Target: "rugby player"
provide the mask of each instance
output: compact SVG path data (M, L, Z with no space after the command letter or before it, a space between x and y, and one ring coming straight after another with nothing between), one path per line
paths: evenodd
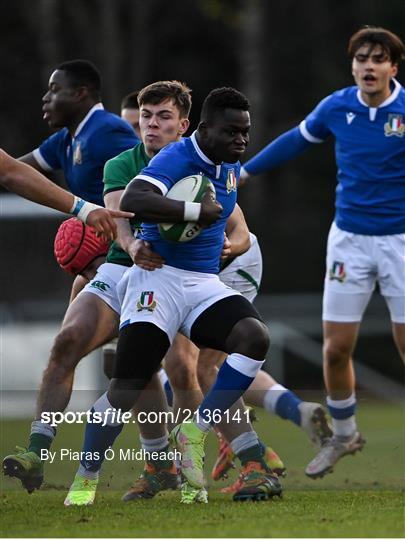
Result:
M296 127L280 136L245 164L242 176L246 178L271 169L293 158L309 147L322 142L330 136L334 136L337 168L336 213L328 238L323 308L324 354L324 378L327 391L327 404L333 421L333 436L327 440L318 454L307 466L306 473L310 478L318 478L331 471L340 458L362 449L365 442L357 427L355 416L356 401L355 390L355 379L352 356L356 343L361 320L377 283L387 303L391 317L393 337L401 358L405 360L405 268L404 264L405 242L405 91L395 78L399 63L404 56L404 45L400 38L389 30L379 27L363 27L350 38L348 49L355 85L338 91L328 96Z
M203 462L205 437L212 426L249 386L263 363L269 344L268 331L259 314L241 294L223 284L217 277L226 221L234 209L240 165L238 160L248 144L250 123L248 100L231 87L213 90L204 102L199 127L193 135L163 149L145 169L127 187L121 201L122 209L132 208L142 221L142 236L166 262L162 267L151 273L136 266L130 268L119 283L118 292L121 299L121 320L114 377L107 392L95 404L92 411L103 414L108 410L129 410L158 368L176 334L180 330L196 344L226 351L229 355L219 371L215 385L204 399L193 422L179 425L172 433L172 441L182 455L182 472L190 488L203 490ZM240 458L244 464L253 463L250 481L233 498L267 499L282 492L279 482L266 465L257 437ZM84 451L98 457L81 463L86 470L96 473L100 470L105 450L113 444L124 425L107 418L106 426L91 422L87 423ZM192 174L205 174L214 184L218 200L214 200L209 189L200 203L185 203L168 199L164 195L178 180ZM206 228L198 237L187 243L174 244L166 241L159 235L156 224L163 221L176 223L197 221Z
M77 197L56 185L32 167L13 158L0 148L0 184L5 188L33 202L67 213L75 215L82 221L93 228L107 240L113 240L116 236L117 228L113 217L129 218L133 217L133 213L123 213L119 211L111 211Z

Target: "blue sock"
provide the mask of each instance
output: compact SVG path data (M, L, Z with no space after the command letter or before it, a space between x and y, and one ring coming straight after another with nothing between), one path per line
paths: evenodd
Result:
M253 381L256 375L264 361L254 360L241 354L233 353L226 360L222 365L218 373L216 381L214 385L204 399L199 408L199 415L203 420L212 424L218 413L222 414L234 404L243 394Z
M122 430L124 424L115 422L108 423L109 418L114 419L106 412L114 410L105 394L99 398L92 408L90 419L86 425L84 443L82 449L83 454L80 463L87 471L95 472L100 470L105 457L106 450L111 447ZM97 411L99 418L101 413L101 422L93 422L94 414Z
M173 405L173 392L169 381L167 380L164 384L163 386L167 401L169 406L172 407Z
M287 419L291 421L300 426L301 422L301 415L300 411L298 407L302 400L297 397L294 393L289 390L282 393L278 399L276 403L275 409L275 413L283 419Z

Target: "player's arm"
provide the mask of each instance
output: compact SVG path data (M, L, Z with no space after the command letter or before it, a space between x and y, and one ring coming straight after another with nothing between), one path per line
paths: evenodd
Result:
M27 164L42 173L47 171L40 166L40 165L34 156L34 155L33 151L27 154L18 158L19 161Z
M116 226L112 217L132 217L133 213L125 213L119 212L111 213L107 210L91 203L82 200L56 185L32 167L13 158L4 151L0 149L0 182L3 187L29 200L57 210L75 215L87 224L94 227L99 233L109 239L115 237L116 231Z
M245 163L241 172L241 179L244 180L249 177L265 172L286 162L296 157L311 146L311 142L302 135L299 127L297 127L281 135L269 144L255 156Z
M164 259L158 254L151 250L148 243L140 239L136 239L127 219L116 219L117 231L116 242L120 245L123 250L127 252L135 264L146 270L153 270L157 268L161 268L164 263ZM111 191L105 194L104 199L106 207L111 210L119 210L120 200L124 192L123 188L122 190Z
M236 204L235 208L229 218L228 218L225 231L226 233L224 245L221 255L222 260L226 259L229 257L235 257L247 251L250 247L250 239L249 230L243 213L239 205Z
M120 209L134 212L139 219L146 222L158 223L162 222L173 223L181 223L187 221L194 221L199 223L204 226L208 226L218 220L222 211L222 207L218 202L213 199L211 190L208 189L200 203L177 201L164 197L159 187L148 181L135 178L127 186L121 199Z

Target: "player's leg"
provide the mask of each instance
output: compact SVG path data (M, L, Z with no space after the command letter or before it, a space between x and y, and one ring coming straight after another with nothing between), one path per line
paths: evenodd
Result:
M173 343L166 355L164 360L165 370L170 382L170 385L173 392L173 409L177 416L178 411L178 420L181 421L195 411L203 400L203 395L198 381L197 372L197 365L199 350L191 341L181 334L177 334Z
M212 303L203 311L196 311L184 325L189 325L191 339L198 344L229 352L228 357L220 369L215 383L204 399L193 422L178 426L172 433L172 440L182 454L182 471L190 485L198 489L203 485L203 465L205 436L214 424L219 422L224 414L242 395L251 383L263 363L269 344L268 332L258 313L249 302L240 295L229 296L228 290L222 288L222 299ZM253 466L246 477L246 490L235 498L267 498L282 492L276 477L271 476L263 459L261 448L256 438L256 442L246 450L242 459ZM251 481L255 483L255 487L252 491Z
M95 486L92 490L80 489L88 479L97 483L106 450L111 447L121 431L125 420L122 416L118 417L118 412L127 412L136 404L142 392L157 371L180 325L180 313L177 306L172 300L173 296L181 298L182 285L180 280L174 280L170 270L162 269L155 273L151 273L134 266L128 270L117 286L117 290L121 303L121 326L118 339L114 376L110 383L108 391L94 404L89 420L86 425L84 443L82 449L84 456L91 456L92 459L82 460L79 469L65 502L66 505L75 505L92 504L95 494ZM96 414L104 419L102 424L94 422Z
M260 370L252 384L244 394L244 398L249 404L263 408L269 412L275 414L281 418L288 420L299 427L305 432L312 443L321 446L326 439L332 435L331 429L328 425L324 407L318 403L303 401L292 391L280 384L267 372Z
M64 411L67 406L71 396L75 369L80 360L90 352L111 339L117 333L118 316L110 307L95 295L83 292L68 308L61 329L56 337L52 348L47 367L43 375L36 406L36 418L32 424L28 449L6 457L3 462L3 469L5 473L20 479L24 487L30 492L41 485L43 476L43 468L41 460L41 450L49 449L57 430L48 423L41 420L41 413L46 412Z
M228 416L215 426L219 445L218 456L211 473L213 480L217 480L227 477L227 473L230 469L235 467L234 461L236 457L243 456L243 451L250 446L259 443L262 449L262 453L267 466L278 474L284 474L285 470L284 464L272 448L265 446L258 438L252 427L250 410L245 407L244 401L241 397L230 407ZM217 377L219 368L228 356L224 352L206 348L200 351L197 370L199 383L205 396L213 385ZM225 488L223 492L233 492L235 485L231 489ZM243 468L244 463L240 460Z
M405 363L405 324L403 323L393 323L392 326L394 340L398 350L403 362Z
M142 322L125 325L119 332L116 360L114 374L107 391L96 401L91 410L91 414L86 425L82 455L90 459L82 459L73 483L65 500L65 505L87 505L93 503L100 472L106 451L112 446L121 432L125 422L129 421L130 412L158 369L164 356L169 348L170 343L168 335L154 324ZM92 482L91 488L85 489L88 481ZM97 421L97 417L102 418L102 423ZM123 413L129 414L123 418Z
M373 238L347 233L333 225L328 238L327 269L323 302L324 340L323 352L324 356L324 378L327 391L327 405L332 418L333 436L325 443L320 451L306 468L306 474L313 478L321 477L332 471L334 466L340 458L348 454L352 454L364 447L364 441L357 429L355 414L356 405L355 382L352 355L357 339L359 325L374 288L376 279L376 261L372 258L375 252Z

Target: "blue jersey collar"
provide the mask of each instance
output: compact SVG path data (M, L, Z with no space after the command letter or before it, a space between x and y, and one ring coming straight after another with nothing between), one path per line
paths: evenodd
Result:
M75 132L74 137L77 137L80 132L83 128L86 123L92 115L92 114L98 110L102 110L104 109L103 105L100 101L92 107L84 118L80 123L77 128Z
M196 137L196 131L194 131L190 137L190 138L195 150L201 159L207 163L211 165L216 166L215 165L202 151L197 142Z

